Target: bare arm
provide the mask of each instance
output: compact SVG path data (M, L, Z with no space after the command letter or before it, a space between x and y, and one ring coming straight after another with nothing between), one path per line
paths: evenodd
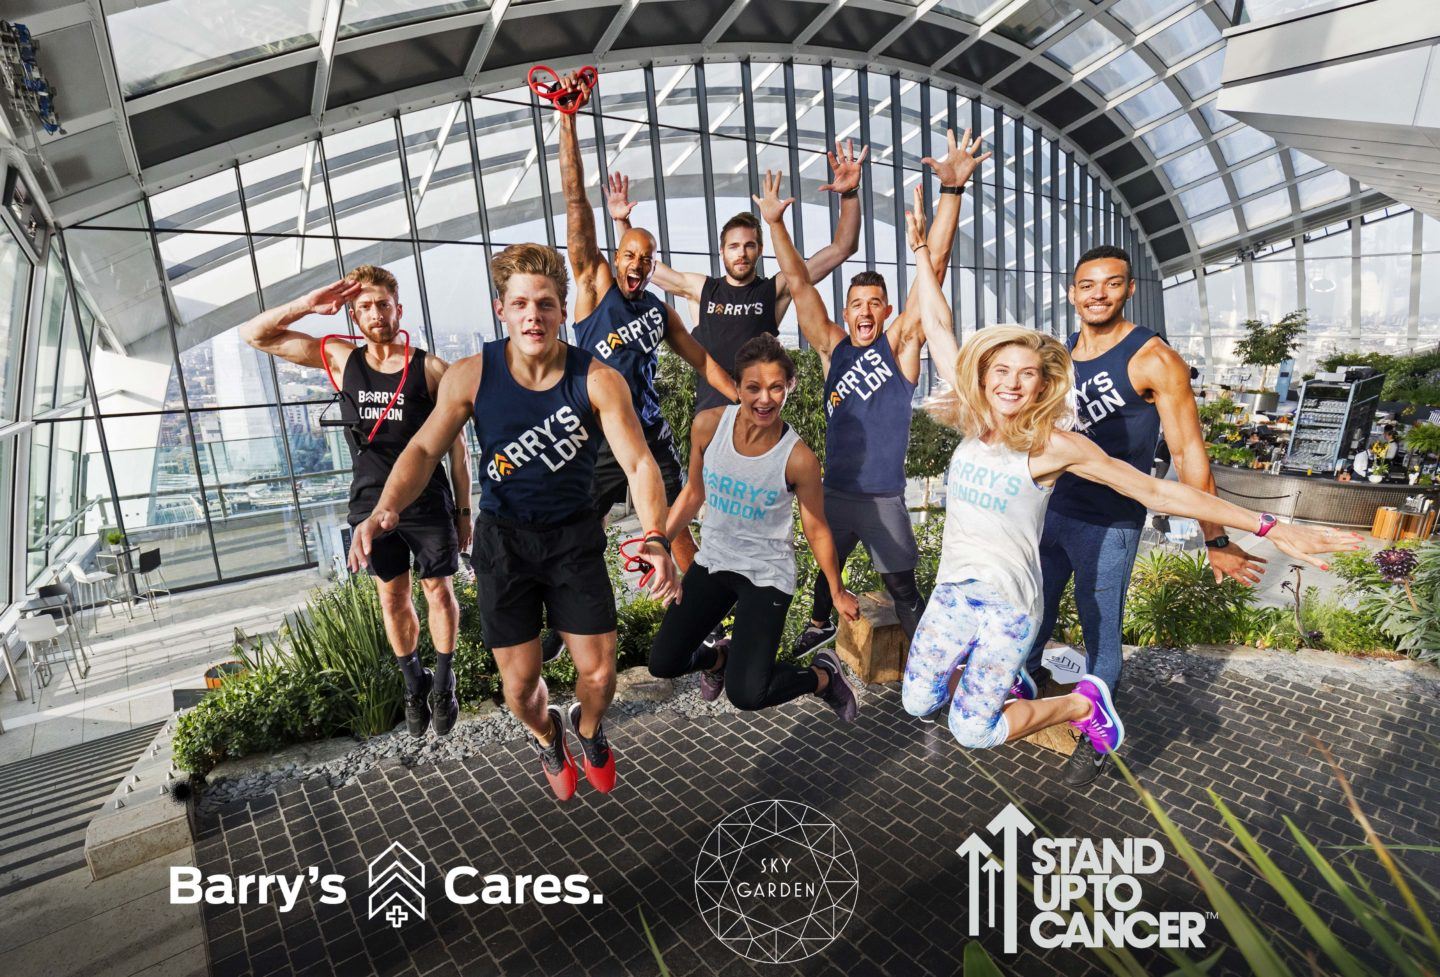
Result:
M838 610L850 621L859 619L858 602L855 596L844 588L832 534L824 515L824 500L820 465L815 454L801 441L794 446L786 467L786 478L792 484L799 507L802 529L815 557L817 565L830 584L832 599Z
M471 478L470 455L462 424L461 432L456 436L448 453L450 478L454 502L456 507L456 522L461 552L469 549L473 527L467 511L471 508ZM431 354L425 358L427 385L435 397L449 365L437 356Z
M456 441L473 412L473 398L481 377L482 361L480 354L460 360L446 370L438 391L434 410L397 459L371 515L355 527L349 561L352 570L358 570L367 564L373 539L398 524L399 514L419 497L440 459L453 450Z
M657 259L654 264L653 282L667 293L684 297L698 304L706 276L696 273L679 272ZM635 205L629 198L629 177L617 172L611 172L607 197L607 208L618 233L621 237L631 229L630 215Z
M1111 488L1155 510L1254 532L1260 527L1260 513L1245 509L1181 483L1157 479L1147 475L1125 462L1108 455L1087 437L1073 432L1056 431L1039 457L1032 456L1032 468L1037 479L1047 479L1066 471ZM1311 554L1357 549L1360 536L1325 527L1313 527L1294 524L1276 524L1267 536L1282 551L1297 559L1324 569L1329 567Z
M868 147L862 148L859 154L855 154L852 140L843 145L837 140L835 150L826 154L832 170L832 181L819 189L838 193L841 198L840 212L832 241L805 261L811 283L823 280L858 250L861 215L861 207L857 191L861 177L863 163L868 155ZM777 290L776 319L781 319L786 313L791 296L789 278L783 273L776 278Z
M585 190L583 166L576 129L575 116L561 113L559 126L560 134L559 162L567 216L567 251L576 282L575 321L582 320L590 314L611 285L613 277L609 264L599 249L593 212Z
M302 366L319 368L325 366L321 354L321 341L315 337L287 328L309 314L335 315L363 289L360 283L342 279L276 308L263 311L240 326L240 337L254 348ZM354 346L344 341L336 341L330 369L339 369Z
M832 321L817 290L812 283L808 266L795 247L784 222L784 214L795 198L779 199L779 189L784 173L767 171L763 183L763 197L753 197L769 227L775 254L794 301L801 330L806 339L827 360L837 343L845 337L844 331Z
M705 500L704 477L704 458L724 409L716 407L700 412L696 417L691 427L691 439L687 482L669 512L666 528L667 537L673 540L683 532L696 518Z
M718 392L732 402L739 401L733 378L692 336L675 310L668 309L665 340L675 352L679 355Z
M633 408L631 391L619 373L603 364L593 363L586 379L591 401L599 417L604 435L616 459L626 474L633 500L645 533L664 532L667 515L664 485L660 471L646 443L643 430ZM646 558L656 569L650 584L651 596L665 604L679 598L679 582L674 564L665 550L657 543L649 543L644 546Z
M917 186L915 207L906 214L908 242L917 255L916 268L916 281L912 293L915 311L925 338L931 348L931 360L938 375L953 389L959 391L955 370L959 349L953 331L953 319L949 305L941 291L934 267L921 253L929 248L925 238L924 215Z

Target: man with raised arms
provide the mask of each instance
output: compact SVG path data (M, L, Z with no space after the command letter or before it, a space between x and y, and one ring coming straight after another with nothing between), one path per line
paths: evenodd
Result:
M884 277L875 271L859 272L849 283L843 315L844 329L832 320L817 289L806 278L806 269L783 224L783 212L791 201L778 201L780 175L767 175L765 192L772 238L781 270L791 284L801 332L820 355L825 372L826 447L823 502L841 568L857 544L864 543L893 603L907 637L913 637L925 604L914 577L919 555L905 498L905 457L909 438L912 400L919 377L924 336L913 299L887 328L892 310ZM948 151L942 159L924 158L940 180L940 198L926 256L939 277L947 268L960 213L961 192L975 170L990 154L979 155L980 144L967 129L958 145L952 130L947 134ZM827 644L836 637L830 583L822 571L815 580L812 619L794 646L797 657Z
M566 314L568 279L563 259L553 248L533 243L507 247L492 261L491 278L498 297L493 306L508 335L451 366L441 386L435 411L400 456L370 517L356 527L350 558L357 567L371 558L375 538L396 524L399 512L419 493L445 451L472 417L481 451L481 492L473 553L482 628L500 669L507 706L529 730L544 772L557 798L568 801L578 785L578 770L566 743L563 714L550 703L541 671L540 633L543 617L560 633L577 667L576 698L568 716L581 745L586 778L598 791L609 792L616 782L615 759L601 722L615 689L616 609L605 561L606 535L590 494L602 435L623 469L645 530L644 558L654 566L651 595L666 604L680 595L664 532L667 514L662 476L649 450L625 379L588 352L558 339Z
M399 340L402 311L396 278L384 268L367 265L354 269L341 280L277 308L264 311L241 326L241 337L254 348L301 366L323 368L332 378L338 376L343 413L351 422L352 475L348 520L353 527L370 515L403 448L430 417L447 363L419 348L409 348ZM370 568L376 583L386 635L406 681L405 710L408 731L418 738L432 722L437 735L448 734L458 715L452 666L460 613L451 580L471 536L471 471L464 437L455 436L440 449L451 458L448 484L443 468L432 468L383 535L373 541ZM310 314L332 316L348 305L354 323L368 342L358 347L342 339L327 343L289 327ZM433 674L422 666L416 653L420 624L412 601L411 560L427 600L429 625L438 660Z

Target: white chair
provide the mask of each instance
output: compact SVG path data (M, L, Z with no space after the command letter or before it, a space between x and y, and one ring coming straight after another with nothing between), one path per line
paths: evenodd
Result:
M60 640L69 628L65 625L57 625L54 619L44 614L20 619L17 623L17 632L27 646L31 664L30 673L30 694L38 710L39 702L35 686L36 673L43 669L45 676L41 686L48 684L51 674L51 663L58 661L64 665L77 695L79 689L69 663L74 651L68 653Z
M88 602L92 609L92 631L98 624L98 603L100 588L104 587L105 593L103 599L111 614L114 618L114 605L117 601L113 593L115 574L100 570L87 571L75 562L68 562L66 567L75 583L86 590L81 591L89 596L81 598L81 606Z

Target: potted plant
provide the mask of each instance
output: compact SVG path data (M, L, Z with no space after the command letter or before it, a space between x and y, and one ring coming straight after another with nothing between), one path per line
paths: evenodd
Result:
M1261 367L1260 383L1257 389L1242 391L1244 403L1254 412L1271 413L1278 407L1278 392L1268 389L1270 370L1292 357L1301 345L1300 337L1304 334L1308 321L1306 309L1299 309L1288 313L1277 321L1269 325L1258 319L1247 320L1243 325L1248 335L1235 343L1234 352L1243 364Z
M1381 483L1389 473L1389 464L1383 461L1379 461L1371 464L1369 468L1368 480L1372 483Z
M1406 449L1413 454L1424 456L1433 455L1440 455L1440 424L1432 423L1416 423L1406 432L1403 438Z
M117 552L123 551L125 547L125 536L123 532L117 528L107 530L104 534L104 538L106 542L110 547L112 551Z

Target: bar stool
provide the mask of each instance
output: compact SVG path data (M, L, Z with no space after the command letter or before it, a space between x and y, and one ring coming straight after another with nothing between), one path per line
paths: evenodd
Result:
M154 595L161 594L171 597L171 591L161 569L162 557L159 547L153 549L140 551L137 565L134 572L142 578L145 588L141 596L145 597L149 604L152 615L152 620L156 619ZM164 586L156 587L151 579L152 574L157 577Z
M68 626L56 624L55 619L43 614L19 620L17 624L17 632L22 640L26 642L31 663L30 676L30 691L36 710L40 706L35 687L36 671L44 670L45 676L41 686L47 685L52 674L51 663L58 661L64 665L75 692L79 693L78 685L69 664L70 657L60 643L61 636L68 630Z
M69 639L78 653L77 664L80 668L82 677L89 672L88 651L84 644L82 630L78 625L76 611L68 587L59 583L40 585L37 589L37 596L44 598L60 598L65 602L62 607L45 609L40 612L66 625L75 625L68 630Z
M104 598L105 603L114 618L114 605L117 601L113 594L114 574L102 570L87 571L74 562L68 562L66 568L77 585L88 588L89 602L92 608L92 630L98 627L98 616L97 593L100 586L104 585L107 592ZM87 601L82 597L82 607Z

